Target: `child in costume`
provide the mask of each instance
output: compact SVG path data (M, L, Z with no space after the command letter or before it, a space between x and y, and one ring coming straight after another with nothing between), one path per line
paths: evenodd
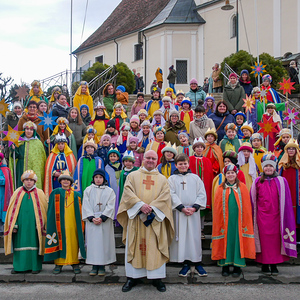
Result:
M174 103L176 99L176 94L175 96L173 88L169 87L165 89L164 97L168 96L169 97L171 98L172 102L173 103Z
M150 117L145 109L141 109L138 113L138 116L140 120L140 124L144 123L142 122L144 121L150 118Z
M127 151L129 151L133 152L134 157L135 161L134 162L134 166L139 168L140 167L142 166L143 157L144 155L144 151L138 147L138 138L133 136L132 135L129 139L129 144L127 148Z
M225 131L226 135L224 137L220 142L219 145L223 153L224 152L228 150L232 150L236 152L238 152L239 148L241 144L240 140L238 139L237 130L237 126L233 123L228 123L225 127Z
M107 124L109 120L109 116L106 110L105 106L101 105L99 101L97 105L97 106L94 107L95 114L93 116L91 120L90 125L91 125L96 129L98 138L100 139L101 137L105 132Z
M126 182L127 175L134 171L139 170L137 169L139 168L134 166L135 160L134 153L131 151L126 151L123 156L122 160L123 164L123 169L120 174L119 185L119 202L121 202L123 192L124 188L125 180Z
M249 191L250 191L252 184L256 178L258 174L257 175L258 168L256 165L253 155L253 149L250 143L246 142L244 143L243 143L239 149L238 154L238 163L240 170L244 173L246 181L246 185Z
M89 107L85 104L84 104L80 106L80 113L82 120L87 127L90 124L91 120L91 116L89 112Z
M147 120L145 120L141 125L141 130L138 134L137 139L138 137L138 146L144 149L146 149L149 143L154 140L154 136L152 131L150 122Z
M151 92L152 94L151 101L150 99L147 103L146 110L148 114L151 118L153 117L153 113L161 108L163 104L161 100L160 93L160 88L154 87ZM142 119L141 122L142 124Z
M102 159L104 163L105 167L107 165L108 161L108 155L107 157L108 152L111 148L111 136L107 134L104 134L101 138L100 142L100 146L97 150L96 155Z
M213 113L216 111L216 106L214 97L208 95L205 99L204 102L203 107L205 108L205 112L208 117Z
M52 111L53 106L55 105L59 94L61 94L61 92L62 92L60 87L59 86L55 86L52 90L52 94L51 94L49 106L49 110Z
M129 96L127 92L126 93L126 88L122 85L120 85L116 87L116 97L117 101L121 103L122 104L125 111L126 113L128 104Z
M161 111L163 114L163 118L164 116L165 121L170 121L170 112L177 109L173 103L172 104L172 99L168 96L164 96L162 100L163 104L160 108L159 111ZM154 113L151 115L154 116Z
M172 205L174 222L176 225L175 232L175 236L170 246L170 261L184 264L178 275L185 278L190 271L190 267L194 265L196 273L197 274L202 277L208 274L200 264L202 259L202 248L200 235L194 233L201 230L201 225L200 210L206 209L206 194L204 185L201 179L196 175L191 173L189 169L189 159L187 155L183 153L177 156L175 160L176 167L177 169L172 176L168 179L172 201Z
M111 137L111 144L114 146L112 147L116 147L118 136L119 138L119 134L117 130L116 131L115 121L113 120L109 120L111 121L108 121L107 125L107 129L105 130L105 134L109 134Z
M85 136L83 140L83 143L79 149L78 154L78 160L82 155L86 154L86 153L83 146L87 141L93 139L94 141L97 145L99 147L98 145L100 145L100 139L98 138L96 129L91 125L90 125L86 127L86 132Z
M242 125L241 130L243 134L243 138L241 140L242 143L247 142L249 143L251 137L254 132L252 125L252 123L248 123L247 121Z
M139 124L140 126L140 121L138 115L132 115L131 119L130 120L130 132L132 136L137 136L140 130Z
M123 123L125 122L129 122L129 121L122 105L120 102L116 102L114 105L114 109L112 114L111 116L111 120L114 120L116 129L119 133L120 132L120 128Z
M242 139L243 137L243 133L241 129L241 128L245 122L247 118L246 119L246 115L242 112L241 111L239 112L234 115L235 121L236 127L237 125L238 133L238 139Z
M253 156L256 164L260 174L262 171L261 160L263 156L267 151L262 145L263 139L263 138L259 133L255 133L251 136L250 141L250 142L254 151Z
M179 109L180 112L181 109L181 103L185 97L185 94L183 90L178 90L176 94L175 106L176 105L177 105Z
M267 93L267 95L266 97L268 104L269 102L274 103L280 103L281 101L279 96L277 92L272 88L271 87L272 78L270 74L265 74L262 78L262 82L261 89L266 91Z
M181 145L177 147L177 150L178 154L184 153L188 156L192 156L194 153L192 145L190 145L189 140L189 135L186 130L183 130L178 132L178 138L181 144Z
M153 133L155 128L161 126L159 127L164 127L166 122L163 116L163 112L159 110L158 110L153 113L153 119L151 123L152 129L153 131Z
M121 157L123 154L127 150L127 146L129 145L129 138L132 136L129 130L130 130L130 126L129 123L125 122L121 125L120 130L120 134L117 140L117 146L119 153L120 151Z
M215 128L211 129L209 128L205 134L204 136L206 141L205 146L204 153L203 151L203 156L208 158L211 162L213 169L214 176L218 175L222 171L224 166L223 161L223 154L221 149L216 143L218 136L216 132Z
M162 151L161 163L157 166L158 171L168 179L171 175L173 175L176 168L174 159L177 154L176 146L174 143L172 147L170 142L162 149L161 153Z
M181 106L182 108L180 112L180 120L182 120L184 122L188 133L190 132L190 124L194 119L194 112L191 108L192 106L192 102L187 98L186 98L181 102Z
M101 169L94 170L92 184L85 189L83 198L82 213L82 220L85 221L86 258L86 263L92 265L92 269L89 275L94 276L98 275L103 277L105 274L105 266L116 261L114 230L113 221L115 213L115 206L116 196L113 190L108 185L108 183L105 177L105 171Z
M281 159L284 154L284 149L287 144L291 138L292 136L291 130L287 128L283 128L279 133L279 137L277 140L274 144L275 149L274 150L274 154L277 158L278 165L280 163Z
M158 156L157 165L159 165L161 161L162 153L163 148L166 147L167 143L167 142L164 141L165 136L165 132L166 132L164 128L160 126L154 128L154 134L155 140L151 141L147 146L146 150L144 151L146 152L149 150L154 150L157 154Z
M267 275L278 276L277 264L287 261L292 257L297 257L296 238L296 230L295 221L290 190L286 179L278 175L276 171L277 158L272 154L265 154L262 159L262 165L263 171L260 177L257 178L253 184L250 192L252 203L254 231L256 254L256 262L262 263L262 272Z
M232 277L240 277L242 272L240 268L246 266L246 258L255 259L255 248L254 233L252 215L252 209L249 192L246 186L238 180L237 176L238 168L231 163L225 167L223 171L225 179L221 185L217 189L214 201L213 214L212 247L212 260L217 260L219 266L222 266L222 276L228 277L230 274L230 266L233 266Z
M85 104L86 105L89 107L89 113L92 117L93 113L93 99L90 95L90 94L87 81L81 81L79 86L75 94L73 101L73 106L80 110L81 105Z
M31 84L31 88L29 92L29 96L26 97L26 100L24 106L26 109L30 101L34 101L37 103L42 100L46 101L48 104L48 100L45 96L41 87L41 83L37 80L34 80ZM27 112L27 111L25 108L25 112Z
M23 186L16 189L10 200L9 206L7 210L7 215L4 228L4 240L5 256L14 252L13 261L13 268L11 272L13 274L20 272L30 271L34 274L39 273L42 269L42 264L45 246L45 227L47 223L47 209L48 207L47 198L42 190L36 187L36 182L39 180L33 170L27 170L22 174L21 179Z

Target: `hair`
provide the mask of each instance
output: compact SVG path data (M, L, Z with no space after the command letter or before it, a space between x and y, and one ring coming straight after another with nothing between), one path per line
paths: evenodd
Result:
M180 153L182 154L177 154L179 155L175 156L175 164L177 164L179 162L184 161L182 162L187 161L188 163L190 162L189 157L184 153Z
M225 178L223 182L222 182L220 186L224 189L225 189L225 185L227 181L226 177L224 174ZM235 184L236 182L237 187L239 187L240 183L240 181L236 176Z
M251 81L250 75L246 73L244 73L241 75L246 74L247 76L246 82L247 81ZM242 80L242 76L240 76L241 82Z
M108 96L108 88L109 86L113 86L114 87L114 91L116 89L115 88L113 84L111 83L109 83L104 87L103 92L103 96L106 97ZM114 92L115 95L115 91Z
M162 166L166 165L168 161L166 159L164 153L166 152L164 152L162 156L160 161L161 161ZM175 156L172 158L175 158L177 156L173 153L171 153Z
M77 123L78 125L82 125L83 123L81 116L81 115L76 107L72 107L69 111L68 116L67 118L70 123L71 116L71 112L72 110L76 110L77 112Z
M67 98L66 94L62 93L58 95L57 100L58 100L63 96L65 96Z
M221 104L224 104L226 107L226 111L228 111L228 107L227 103L223 100L219 101L216 107L216 110L218 113L218 109Z
M202 99L200 99L197 101L198 105L199 106L203 106L204 102Z
M38 103L36 101L32 100L30 101L29 102L27 106L28 107L31 105L35 105L37 109L38 107Z
M201 105L197 105L194 111L198 113L198 112L201 113L205 113L205 108Z
M46 113L48 114L49 112L49 108L47 102L44 100L42 100L38 102L37 105L38 112L42 113L39 108L42 103L45 103L47 105L47 109Z

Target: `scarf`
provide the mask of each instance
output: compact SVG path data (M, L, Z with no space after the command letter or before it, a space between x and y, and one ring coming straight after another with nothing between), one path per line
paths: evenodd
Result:
M105 115L101 116L96 115L95 118L95 120L106 120L106 119Z
M93 159L97 156L96 154L88 155L90 154L86 154L85 153L84 158L86 158L90 161Z
M195 124L201 128L202 129L206 127L207 125L208 119L207 115L203 115L202 117L198 118L195 117L194 120Z
M235 84L232 84L229 80L228 85L233 89L235 89L236 85L237 87L238 82L237 80Z
M254 182L257 176L256 169L256 164L253 155L251 154L248 161L249 165L249 174ZM238 154L238 165L241 166L242 166L246 164L245 157L243 151L240 151Z

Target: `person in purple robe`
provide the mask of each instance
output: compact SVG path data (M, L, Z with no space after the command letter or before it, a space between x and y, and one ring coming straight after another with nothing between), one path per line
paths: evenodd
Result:
M275 155L269 153L262 156L262 167L263 171L261 176L257 178L252 185L250 193L252 203L256 254L256 261L262 264L262 274L277 276L278 274L277 264L287 261L291 257L297 257L295 220L293 211L291 195L288 183L285 179L277 174L276 169L277 159Z

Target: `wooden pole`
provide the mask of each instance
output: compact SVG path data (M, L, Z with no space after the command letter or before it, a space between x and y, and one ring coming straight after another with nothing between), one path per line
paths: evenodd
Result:
M14 188L16 191L17 186L16 181L16 166L15 151L17 149L14 149L13 154L13 161L14 175Z
M1 138L1 151L2 149L3 145L3 141L2 138L3 140L2 132L3 128L2 123L2 114L0 114L0 122L1 126L0 124Z
M49 127L47 128L48 134L48 139L50 139L50 131ZM48 145L48 157L50 154L50 142Z

